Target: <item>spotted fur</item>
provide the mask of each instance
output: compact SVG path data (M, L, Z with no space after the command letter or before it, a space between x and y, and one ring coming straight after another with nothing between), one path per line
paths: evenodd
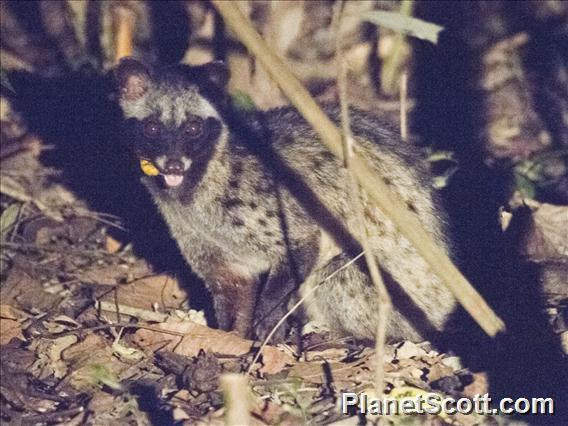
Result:
M219 326L246 335L265 336L286 311L288 301L319 284L361 250L349 233L357 229L352 212L353 198L349 190L347 174L339 161L319 142L318 137L297 111L289 107L244 115L229 110L224 87L229 74L217 63L196 68L180 66L153 74L137 62L130 59L121 63L116 72L127 130L125 134L135 154L157 164L162 170L169 159L180 159L187 167L180 187L165 187L161 176L143 176L142 180L152 195L188 263L205 281L213 296ZM391 339L423 339L443 330L457 302L410 244L384 215L362 195L366 231L389 290L395 301L395 311L387 327ZM352 109L352 130L358 142L358 150L418 217L442 248L449 252L444 213L430 184L430 176L422 159L408 143L401 142L393 129L372 115ZM373 339L377 321L377 294L368 277L364 262L359 261L324 282L304 305L307 316L340 334L366 339ZM199 138L187 138L182 131L186 122L197 117L205 124ZM163 125L160 138L148 140L141 129L149 118ZM338 123L338 109L332 106L324 110Z

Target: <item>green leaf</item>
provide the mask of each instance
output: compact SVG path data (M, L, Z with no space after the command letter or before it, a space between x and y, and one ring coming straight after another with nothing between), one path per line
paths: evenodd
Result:
M361 19L378 26L385 27L403 34L411 36L437 44L439 32L443 30L443 27L420 19L407 16L397 12L379 11L367 11L360 15Z
M242 91L238 90L231 94L231 98L233 106L240 112L251 112L256 110L256 107L251 97L246 93Z
M430 150L428 153L427 160L428 162L449 161L453 163L457 164L458 162L453 151L443 150Z
M520 191L523 196L527 198L534 198L536 191L536 186L534 182L521 173L516 172L514 173L515 181L515 185L516 189Z
M99 364L92 364L90 367L90 373L91 379L93 383L99 383L107 386L115 390L121 390L122 388L118 379L110 370L103 365Z
M436 189L442 189L448 186L451 178L456 171L457 171L457 167L453 167L442 173L444 174L438 175L433 177L432 186Z
M9 232L17 221L19 217L21 205L18 203L13 203L6 208L0 217L0 240L5 241L7 237Z
M144 357L144 353L140 350L123 345L118 342L114 342L112 348L113 354L117 355L121 360L131 361L136 362L141 361Z

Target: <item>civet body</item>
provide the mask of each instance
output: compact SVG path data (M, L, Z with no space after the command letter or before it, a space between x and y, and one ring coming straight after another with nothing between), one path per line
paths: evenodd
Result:
M116 70L127 140L146 174L142 177L188 264L205 282L212 295L218 326L245 336L264 337L287 310L289 303L307 292L359 253L360 249L347 231L357 234L359 227L353 213L353 199L346 170L318 139L317 135L295 109L288 107L253 113L238 113L229 108L225 91L229 71L219 62L196 67L178 66L152 73L134 59L124 59ZM395 306L387 328L389 338L419 340L443 330L457 302L409 243L380 211L369 203L362 192L365 229ZM444 214L432 188L426 166L414 148L400 140L395 131L372 115L353 109L351 113L352 131L357 141L358 154L368 159L374 169L404 201L442 248L448 250ZM320 285L304 304L303 309L308 318L338 334L373 340L377 323L378 307L376 291L367 274L365 263L362 258ZM326 112L337 123L339 114L336 107L327 107Z

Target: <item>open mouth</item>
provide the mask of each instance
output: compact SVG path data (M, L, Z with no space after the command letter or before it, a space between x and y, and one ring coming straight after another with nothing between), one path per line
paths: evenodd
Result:
M143 158L140 161L140 166L144 174L148 176L156 176L160 175L163 176L166 186L171 188L178 187L183 182L184 176L183 174L175 172L173 173L171 172L169 173L163 170L161 170L151 161L147 159ZM182 162L182 166L178 166L177 169L182 169L186 171L187 167L184 168Z
M183 175L173 174L163 174L165 184L169 187L176 187L180 185L183 181L184 177Z

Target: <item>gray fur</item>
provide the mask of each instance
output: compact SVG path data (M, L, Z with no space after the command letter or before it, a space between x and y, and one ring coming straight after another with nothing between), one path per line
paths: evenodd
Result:
M286 301L295 290L302 294L347 262L357 251L335 226L337 218L349 230L357 229L352 212L353 201L345 169L320 142L312 129L292 107L271 110L246 117L245 132L226 121L227 111L216 111L215 103L201 96L197 85L150 81L143 95L136 99L121 99L124 116L142 121L147 117L156 117L174 133L190 117L214 118L221 126L215 140L207 140L207 158L197 173L201 159L193 158L180 188L163 188L158 177L144 176L143 180L164 217L187 262L205 281L212 293L219 325L246 334L265 335L286 310ZM443 330L456 305L455 299L390 221L363 196L366 230L388 287L396 303L388 328L389 338L420 340ZM358 142L358 153L368 159L374 169L409 206L442 248L449 252L444 213L430 184L430 177L423 161L412 146L400 140L394 131L375 117L358 110L352 110L352 130ZM377 318L377 296L365 270L364 262L358 262L326 282L303 306L308 318L323 324L338 334L373 340ZM176 135L153 159L178 155L184 144L193 143ZM326 207L328 218L317 217L318 201ZM328 107L325 111L337 122L338 108ZM300 178L310 189L304 187L294 177ZM145 159L150 155L135 149Z
M141 120L154 114L157 114L160 120L165 124L179 127L187 118L189 114L218 117L217 113L213 106L206 100L198 95L197 86L189 86L180 91L178 87L173 87L163 84L159 84L154 87L143 96L133 102L122 101L121 104L125 118L133 118Z

